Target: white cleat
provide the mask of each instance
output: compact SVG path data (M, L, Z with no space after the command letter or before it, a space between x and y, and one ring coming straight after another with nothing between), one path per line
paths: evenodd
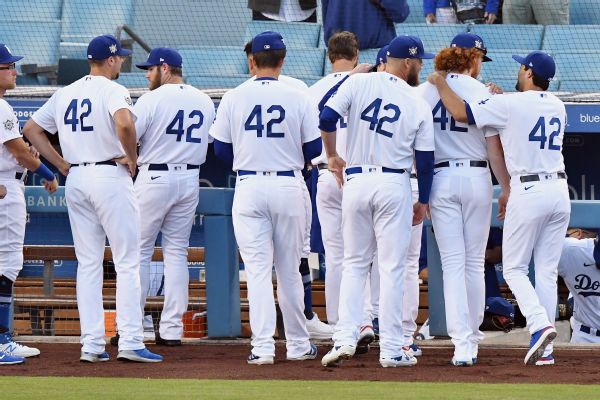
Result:
M408 347L403 347L401 354L395 357L385 358L380 358L380 363L382 367L386 368L391 367L395 368L396 367L408 367L413 366L417 364L417 358L408 353Z
M321 362L324 367L329 367L338 366L343 360L347 360L353 357L356 350L356 346L346 345L340 346L335 346L323 357Z
M8 354L17 357L34 357L40 355L39 349L31 347L26 346L14 341L10 333L4 333L0 335L0 352Z
M319 320L319 318L315 312L312 319L306 321L306 327L309 334L310 339L324 340L331 339L333 334L333 327Z

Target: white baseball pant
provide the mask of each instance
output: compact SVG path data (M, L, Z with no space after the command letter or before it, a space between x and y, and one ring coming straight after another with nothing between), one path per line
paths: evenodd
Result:
M141 276L141 306L142 316L150 283L150 266L158 232L162 232L162 245L164 261L164 305L161 315L159 331L161 338L168 340L181 340L183 333L183 325L182 318L188 307L189 275L187 256L190 236L199 196L199 169L187 169L187 164L169 164L169 171L148 171L148 164L141 166L134 187L140 210L141 242L140 272Z
M582 324L573 317L571 317L570 321L572 330L573 330L571 338L570 343L600 343L600 337L597 332L600 332L600 328L594 327L590 327L590 333L583 332L581 329Z
M305 183L303 188L304 210L305 210L306 218L307 223L306 224L303 239L303 247L301 257L304 258L308 258L310 254L311 250L310 243L310 237L312 217L312 205L309 191Z
M103 277L103 260L106 237L111 246L117 276L116 299L117 322L119 333L119 350L135 350L144 348L143 339L142 314L139 305L140 294L139 253L140 232L139 227L139 212L131 178L125 166L97 165L81 165L70 169L65 189L69 217L78 264L77 277L77 300L80 319L82 351L98 354L104 352L105 346L104 312L102 295Z
M462 166L451 166L435 169L430 202L430 210L435 234L440 253L442 265L447 331L455 347L454 356L457 360L471 360L477 353L478 344L485 336L479 329L484 317L485 301L484 261L491 216L492 186L489 168Z
M24 196L24 187L22 181L15 179L15 172L0 172L0 184L6 187L7 195L2 199L0 199L0 276L5 276L9 279L14 282L23 266L23 245L25 233L26 217L26 208Z
M284 322L288 358L300 357L310 350L309 334L306 329L306 319L304 315L304 291L301 276L298 268L302 251L306 223L305 200L303 193L304 182L299 173L296 177L279 176L245 175L237 178L233 207L233 222L235 235L244 262L247 280L250 321L253 336L251 343L253 348L252 353L260 357L274 357L275 349L273 336L276 325L276 314L272 283L272 270L274 265L277 277L277 296Z

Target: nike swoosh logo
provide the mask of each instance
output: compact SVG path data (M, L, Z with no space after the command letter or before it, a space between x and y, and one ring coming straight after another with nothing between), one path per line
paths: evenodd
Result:
M347 180L348 181L352 179L354 179L354 177L348 177Z
M435 175L441 171L434 171L433 175L434 174Z
M592 266L597 264L595 263L589 263L591 264L584 263L584 267L587 267Z
M154 180L160 177L161 176L153 176L152 175L151 180Z
M246 177L244 178L240 178L240 181L246 180L248 178Z
M534 188L534 185L530 185L532 186L524 187L524 190L528 190L532 188L533 186Z

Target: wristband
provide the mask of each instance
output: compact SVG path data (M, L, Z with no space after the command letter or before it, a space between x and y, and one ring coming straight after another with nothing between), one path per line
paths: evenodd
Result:
M55 175L48 168L44 163L40 163L40 166L34 171L33 172L41 176L48 181L52 182L55 178Z

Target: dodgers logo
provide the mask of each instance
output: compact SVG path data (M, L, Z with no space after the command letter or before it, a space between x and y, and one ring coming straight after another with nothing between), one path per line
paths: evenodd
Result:
M417 47L411 47L410 49L409 47L409 52L411 56L412 56L416 55L418 50Z
M593 281L588 275L584 274L580 274L575 277L577 283L574 287L575 289L582 290L578 294L584 297L596 296L600 296L600 281Z
M489 98L484 100L483 100L478 103L480 105L484 105L491 99Z
M110 44L109 49L110 53L113 54L117 52L117 45L115 44L111 45Z

